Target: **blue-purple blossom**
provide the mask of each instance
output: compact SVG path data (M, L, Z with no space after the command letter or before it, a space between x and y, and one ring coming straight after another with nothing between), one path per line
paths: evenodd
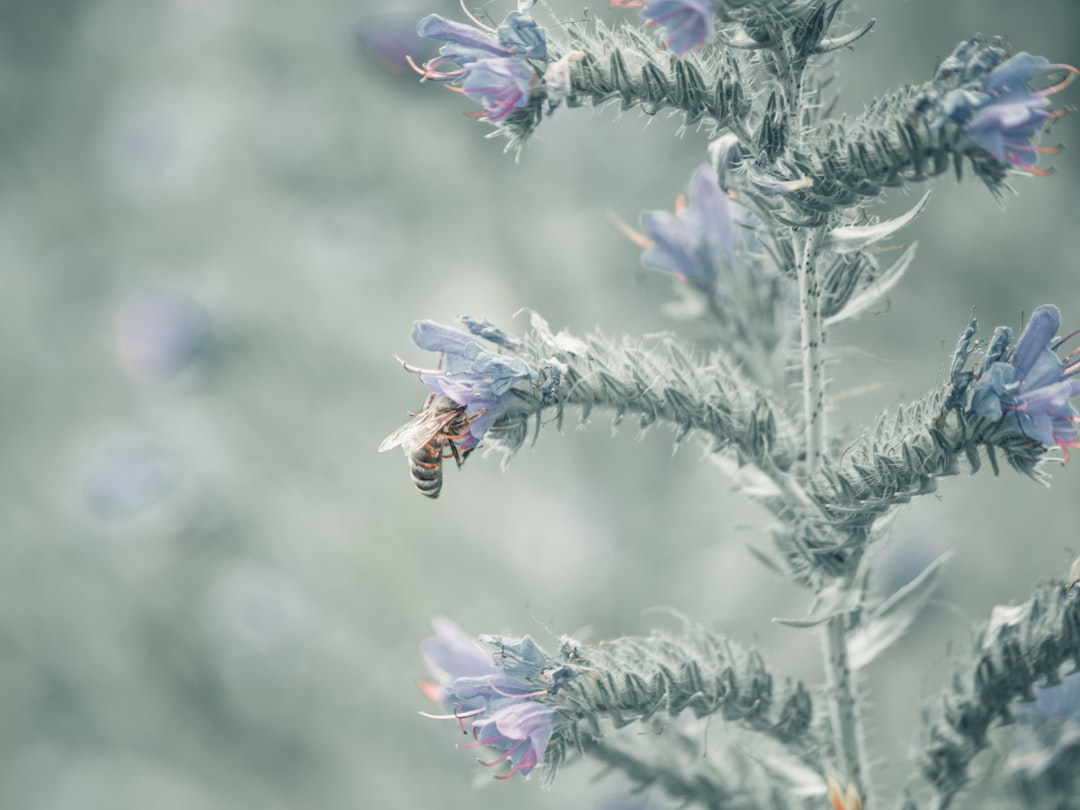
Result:
M1060 446L1068 459L1068 447L1080 447L1077 425L1078 413L1069 400L1080 393L1080 361L1067 366L1055 352L1063 341L1056 338L1060 323L1060 313L1056 306L1044 305L1036 309L1007 360L992 361L985 365L972 389L971 408L978 416L993 420L1003 420L1004 425L1047 446Z
M966 55L962 84L948 91L940 101L941 121L950 121L961 126L966 137L999 161L1011 163L1032 173L1043 174L1048 173L1034 166L1039 153L1054 153L1056 149L1038 146L1033 141L1046 123L1064 114L1064 110L1053 110L1048 97L1068 85L1078 69L1067 65L1051 64L1044 58L1021 52L1002 62L1004 52L996 48L986 48L969 55L967 49L945 61L956 62L955 69L946 72L943 79L953 79L960 71L959 60ZM1066 77L1058 83L1040 90L1033 90L1030 85L1036 75L1046 71L1066 71Z
M509 50L515 55L523 59L547 61L546 31L526 12L514 11L509 13L497 30L496 34L501 45Z
M628 235L646 250L641 259L645 266L668 273L707 292L715 292L718 268L731 261L735 250L735 231L733 203L719 185L715 171L707 166L702 166L692 175L688 202L680 195L676 202L674 215L663 211L644 212L640 219L642 234L627 230Z
M511 390L520 381L537 382L538 374L522 359L487 350L470 335L430 320L414 322L411 339L419 348L444 354L444 364L440 370L419 370L420 378L431 391L445 396L466 409L467 416L472 417L468 425L469 436L458 443L461 450L467 452L475 447L498 418L504 414L514 400Z
M415 68L426 79L445 83L483 106L483 115L488 121L499 122L516 110L527 105L539 81L538 74L531 61L547 62L546 31L526 12L531 3L519 3L519 10L510 12L497 29L491 29L477 21L475 26L449 20L437 14L426 15L417 25L417 32L420 36L445 42L438 56Z
M460 86L465 95L483 106L486 119L493 122L501 121L515 110L528 104L535 78L533 70L527 65L513 58L494 58L475 61L465 66Z
M1080 756L1080 673L1073 672L1063 677L1059 684L1035 689L1035 702L1017 702L1014 707L1016 721L1011 750L1006 762L1006 769L1009 775L1020 782L1051 789L1063 787L1068 795L1072 795L1072 786L1077 776L1077 761Z
M506 673L496 662L498 658L484 651L455 624L443 618L433 619L436 636L422 643L422 651L439 684L421 682L421 689L430 698L442 704L447 715L428 715L440 719L457 719L464 729L467 721L476 740L462 747L484 745L504 751L492 761L482 762L486 767L510 762L510 769L496 778L508 778L516 773L526 775L543 762L544 752L550 739L557 711L555 707L538 699L548 695L547 690L537 690L530 684ZM508 645L516 644L515 640L507 640Z
M660 25L665 29L667 45L680 57L690 51L700 47L714 38L713 10L713 0L646 0L641 14L652 25Z

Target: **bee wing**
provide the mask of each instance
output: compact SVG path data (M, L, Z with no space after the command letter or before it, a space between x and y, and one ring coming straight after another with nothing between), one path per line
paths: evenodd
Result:
M429 407L422 411L390 434L379 445L378 451L383 452L399 445L403 445L407 454L429 442L443 430L457 415L457 411L438 411Z

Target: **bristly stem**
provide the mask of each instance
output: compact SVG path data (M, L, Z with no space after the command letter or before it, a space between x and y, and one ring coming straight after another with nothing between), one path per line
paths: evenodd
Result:
M853 685L847 650L847 622L845 614L831 617L824 626L824 645L826 684L836 754L846 773L846 778L856 786L864 807L868 806L870 798L866 786L870 782L866 766L865 745Z
M806 459L806 474L811 477L820 469L826 440L825 405L825 369L823 355L825 328L821 312L822 289L817 272L817 262L824 229L819 227L808 231L796 241L797 273L799 288ZM847 616L842 614L829 618L824 628L824 648L826 683L836 757L844 770L846 779L853 783L865 802L867 778L863 741L847 652Z
M825 419L823 345L825 335L824 324L821 314L821 286L817 271L817 259L824 228L815 228L808 231L803 239L797 240L797 273L800 303L803 392L807 477L812 476L820 469L825 437Z

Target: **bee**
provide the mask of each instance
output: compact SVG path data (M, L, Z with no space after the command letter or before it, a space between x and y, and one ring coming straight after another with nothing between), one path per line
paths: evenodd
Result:
M378 447L380 453L397 446L403 446L408 457L412 482L421 493L430 498L437 498L441 490L443 478L442 460L453 457L460 468L475 446L475 442L465 450L458 444L472 438L467 429L470 423L482 414L483 410L468 416L465 408L444 395L433 394L428 398L422 410L414 414L410 420L387 436Z

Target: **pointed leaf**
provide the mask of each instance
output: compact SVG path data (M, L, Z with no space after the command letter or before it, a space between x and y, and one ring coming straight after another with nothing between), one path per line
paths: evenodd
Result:
M914 242L904 252L899 259L866 288L852 297L838 313L826 319L826 325L831 326L843 321L857 317L879 301L898 283L912 263L918 243Z
M910 223L924 208L930 196L929 190L913 208L901 216L870 225L852 225L835 228L826 235L823 247L840 254L862 249L892 236Z
M841 588L839 584L833 584L821 591L810 608L807 617L800 619L792 619L773 617L772 622L796 628L806 628L816 626L836 616L848 614L859 608L861 600L861 594L858 588L849 587Z
M911 581L870 612L863 626L851 636L848 643L849 663L852 670L857 670L867 665L907 631L933 594L939 583L941 573L945 565L951 558L953 552L946 552L931 563Z

